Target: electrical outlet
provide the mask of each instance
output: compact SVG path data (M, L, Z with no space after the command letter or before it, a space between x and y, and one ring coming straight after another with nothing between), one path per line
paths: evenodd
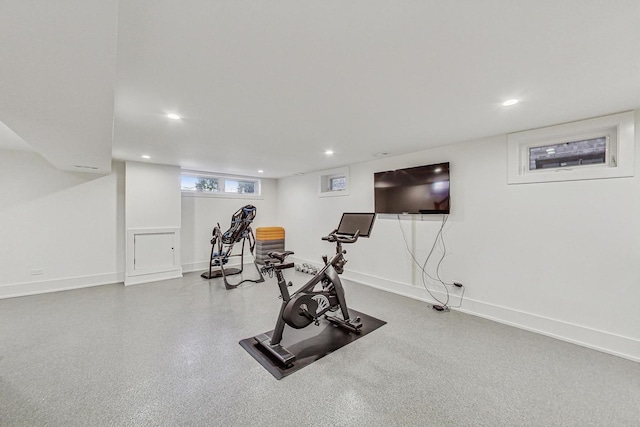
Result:
M31 272L31 275L42 275L44 273L43 269L33 269L29 272Z

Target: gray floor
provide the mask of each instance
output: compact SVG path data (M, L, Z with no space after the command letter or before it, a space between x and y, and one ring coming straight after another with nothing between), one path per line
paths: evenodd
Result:
M353 308L389 322L385 326L278 382L241 348L237 341L272 329L280 302L275 279L226 292L219 280L206 281L193 272L180 279L123 288L121 284L28 297L0 300L0 426L28 425L158 425L289 426L312 425L363 426L427 425L440 426L640 426L640 364L457 312L437 313L421 302L355 284L347 284L347 299ZM298 273L298 284L310 276Z

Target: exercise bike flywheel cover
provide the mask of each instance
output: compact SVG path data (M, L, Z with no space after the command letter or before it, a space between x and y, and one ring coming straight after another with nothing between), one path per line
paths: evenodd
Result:
M292 298L287 304L283 312L283 318L286 324L296 329L301 329L312 323L313 319L304 314L304 305L306 309L312 316L316 316L318 307L318 303L313 299L312 295L305 294L301 294Z

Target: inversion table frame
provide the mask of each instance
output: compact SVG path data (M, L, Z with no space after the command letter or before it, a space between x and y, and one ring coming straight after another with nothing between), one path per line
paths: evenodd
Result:
M254 252L255 244L255 237L251 228L251 224L256 214L256 208L252 205L246 205L238 210L232 215L231 226L226 232L222 233L219 224L213 229L213 238L210 240L212 245L209 266L209 270L202 273L201 276L207 279L222 277L227 290L236 288L241 284L245 282L250 282L257 283L264 282L264 278L261 273L259 268L256 263ZM227 276L243 273L244 261L245 244L248 239L251 254L254 258L254 265L259 276L257 280L247 279L243 280L235 284L229 283ZM224 268L230 257L240 257L240 267ZM238 254L232 254L234 245L242 241L242 251Z

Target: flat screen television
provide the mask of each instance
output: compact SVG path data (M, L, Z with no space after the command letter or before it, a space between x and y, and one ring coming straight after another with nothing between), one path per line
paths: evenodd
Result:
M374 188L375 212L382 214L450 214L450 185L449 162L374 173Z

